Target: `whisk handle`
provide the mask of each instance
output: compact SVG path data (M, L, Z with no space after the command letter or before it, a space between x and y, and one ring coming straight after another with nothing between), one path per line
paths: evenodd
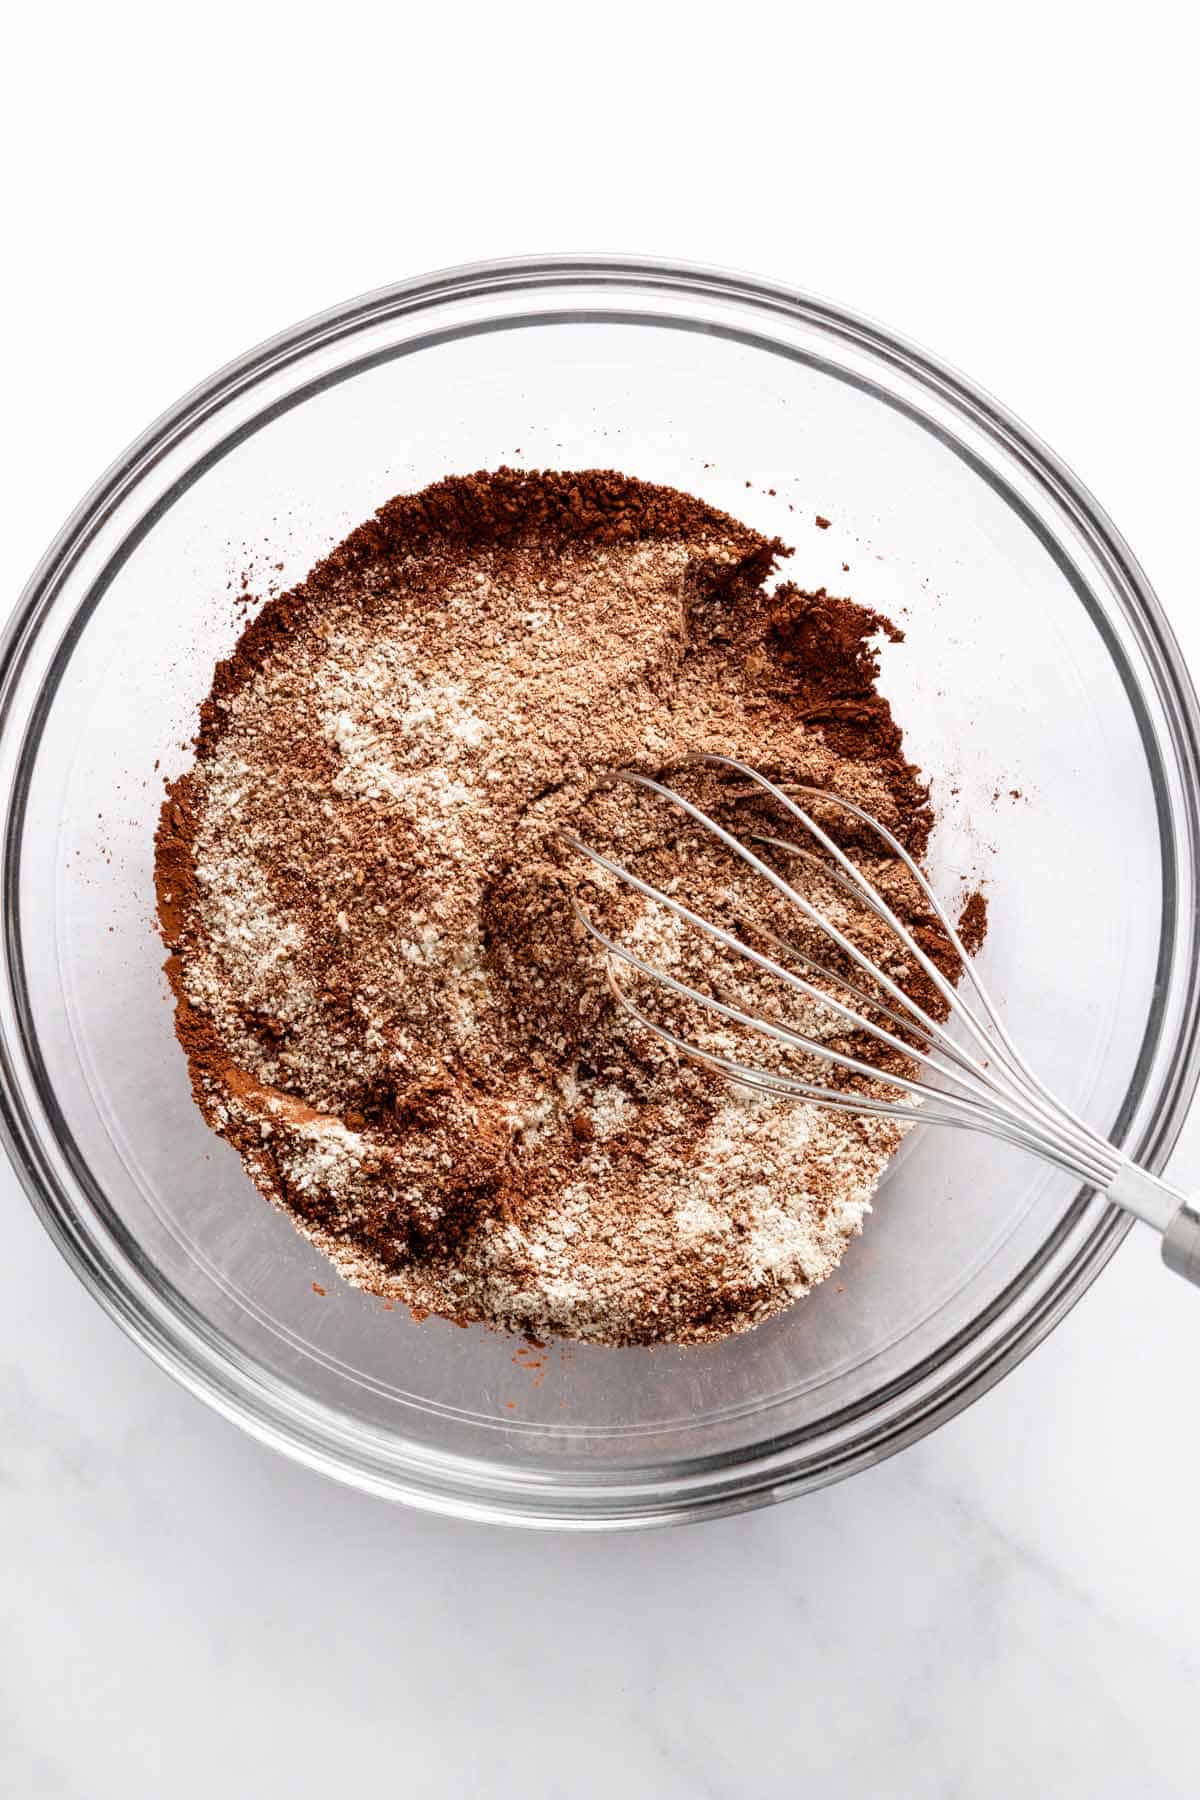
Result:
M1105 1191L1107 1198L1161 1233L1163 1260L1172 1271L1200 1287L1200 1211L1178 1190L1160 1178L1130 1162L1124 1160Z
M1179 1207L1164 1234L1162 1252L1164 1261L1168 1268L1200 1287L1200 1212L1186 1202Z

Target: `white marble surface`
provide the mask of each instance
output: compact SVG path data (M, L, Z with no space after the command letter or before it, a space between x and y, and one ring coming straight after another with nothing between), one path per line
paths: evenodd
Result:
M784 1508L680 1531L610 1538L533 1537L430 1520L337 1489L258 1448L171 1384L108 1323L65 1268L4 1170L0 1175L0 1795L17 1800L306 1800L361 1791L503 1800L770 1800L817 1792L855 1800L1190 1799L1200 1790L1200 1563L1196 1554L1198 1297L1164 1274L1151 1238L1136 1236L1049 1343L967 1414L883 1467ZM736 27L677 36L677 8L540 9L486 11L337 8L335 30L299 31L289 8L215 2L177 44L163 9L119 0L101 9L24 8L9 30L14 81L0 119L5 168L23 171L5 218L22 276L0 295L6 339L2 591L11 594L78 493L130 436L181 390L271 329L399 274L521 249L610 246L742 265L833 294L940 348L1030 419L1098 491L1146 561L1196 664L1200 659L1195 577L1195 354L1193 62L1171 9L1147 0L1129 20L1013 0L999 17L919 0L901 9L737 7ZM1174 1173L1200 1183L1200 1123L1192 1123ZM507 149L524 154L527 177L492 186L488 175ZM316 129L304 127L303 98L320 81Z

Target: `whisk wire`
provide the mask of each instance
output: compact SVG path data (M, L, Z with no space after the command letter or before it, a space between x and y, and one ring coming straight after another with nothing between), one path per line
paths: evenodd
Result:
M787 810L833 858L851 884L890 929L950 1007L970 1026L984 1050L993 1048L986 1031L956 989L832 837L781 788L747 765L723 756L710 753L701 759L708 764L730 768L756 784ZM970 976L987 1014L1007 1045L1007 1036L984 989L980 986L960 937L914 860L890 831L861 808L840 796L805 787L793 787L792 792L802 792L841 806L869 825L902 861L933 910L963 968ZM911 1005L911 999L898 989L900 999Z
M980 1123L980 1102L938 1090L894 1072L886 1072L803 1035L787 1031L705 995L615 946L620 958L676 992L726 1019L871 1080L877 1087L882 1085L917 1097L920 1107L873 1098L866 1110L883 1116L969 1126ZM812 1098L850 1112L862 1111L857 1093L827 1089L792 1073L781 1075L757 1069L687 1042L639 1009L609 970L609 986L625 1009L653 1032L693 1058L717 1068L743 1085L756 1086L767 1092L797 1098ZM1026 1121L1015 1107L993 1102L984 1114L991 1134L1036 1150L1094 1182L1108 1177L1102 1165L1076 1154L1068 1161L1053 1138ZM936 1095L938 1104L930 1108L928 1096Z
M617 778L650 791L679 809L707 830L757 873L765 877L784 898L795 906L871 979L878 982L900 1006L911 1011L930 1035L938 1039L940 1029L935 1021L883 971L875 964L823 913L733 834L676 791L636 771L621 771ZM805 817L797 808L791 807L798 817ZM951 997L954 991L946 984Z
M940 1048L943 1055L962 1067L986 1074L993 1091L1004 1092L1037 1109L1047 1117L1070 1117L1056 1104L1052 1110L1044 1104L1039 1093L1032 1091L1020 1074L1001 1059L989 1067L968 1056L944 1034L940 1034ZM844 974L810 958L796 946L761 925L759 931L814 972L835 983L878 1012L885 1014L903 1029L914 1033L928 1042L930 1035L912 1018L902 1018L884 1002L867 994ZM793 853L809 864L815 864L828 875L836 874L817 858L781 838L755 838L782 851ZM841 885L885 923L890 923L881 908L844 881ZM954 930L943 911L935 900L939 920L949 932ZM956 1010L961 1016L961 996L956 996Z
M742 1087L783 1098L808 1099L828 1109L854 1114L882 1117L914 1123L937 1123L979 1130L987 1135L1035 1153L1076 1177L1097 1186L1103 1178L1103 1172L1066 1155L1053 1140L1001 1120L946 1104L953 1096L938 1096L942 1105L923 1102L919 1107L884 1100L856 1091L853 1095L794 1077L777 1076L692 1044L646 1014L627 996L610 971L609 982L616 998L634 1019L689 1058L713 1069Z
M840 1111L972 1127L1033 1151L1096 1186L1107 1187L1121 1162L1120 1154L1057 1101L1017 1051L957 932L920 869L892 833L855 803L828 791L793 785L788 792L737 760L713 753L695 760L734 771L771 797L804 827L836 867L785 839L756 834L751 841L797 857L847 892L887 927L905 953L931 983L975 1047L965 1048L825 914L743 841L674 789L636 770L617 771L612 778L644 789L689 817L769 884L888 998L872 993L761 924L754 927L761 936L820 979L827 980L918 1042L904 1040L859 1011L567 831L562 839L612 876L778 982L820 1005L846 1024L961 1091L951 1091L866 1063L778 1020L767 1019L681 981L602 932L576 899L575 910L582 924L609 956L682 999L792 1051L813 1055L849 1073L915 1098L916 1104L825 1086L794 1073L759 1069L688 1041L637 1006L617 979L610 960L608 979L615 997L633 1018L677 1051L752 1090L816 1102ZM883 897L821 826L789 796L793 792L841 807L872 829L909 872L943 930L987 1023L928 956Z
M841 808L869 827L903 863L938 920L989 1021L994 1037L980 1021L960 991L947 981L882 898L832 838L803 809L795 805L788 792L739 760L708 752L698 761L731 769L770 794L828 850L870 909L882 917L925 973L934 981L954 1016L965 1024L991 1058L993 1077L1002 1074L996 1063L1008 1067L1022 1100L1036 1108L1056 1129L1065 1129L1092 1152L1099 1151L1107 1165L1118 1160L1116 1152L1053 1095L1020 1054L952 922L914 858L887 827L856 803L830 791L795 784L789 790Z
M936 1056L905 1043L858 1012L754 950L742 940L721 928L568 833L566 839L591 859L651 899L658 901L763 970L826 1008L855 1029L864 1030L884 1046L958 1084L1014 1124L1023 1124L1019 1110L992 1088L983 1069L973 1074L974 1065L962 1057L963 1068L955 1069ZM812 1054L850 1072L906 1092L924 1096L930 1091L925 1085L854 1058L794 1028L753 1015L677 979L667 971L649 963L599 929L577 902L574 910L587 931L609 953L683 999L794 1050ZM618 984L617 996L630 1011L636 1010ZM657 1022L639 1015L654 1030L666 1035ZM687 1048L683 1041L672 1037L673 1044ZM944 1100L954 1101L959 1097L945 1094Z
M752 869L763 876L812 923L916 1020L921 1031L942 1051L969 1067L1008 1111L1013 1100L1038 1112L1055 1132L1066 1129L1090 1164L1101 1141L1078 1129L1052 1103L1048 1106L1037 1092L1029 1092L1018 1068L995 1067L963 1051L936 1020L855 945L829 918L734 835L683 795L636 770L619 771L614 778L652 792L704 827ZM996 1048L983 1024L857 868L816 822L764 776L735 760L714 754L697 760L736 770L775 798L836 856L849 878L946 1000L948 1010L962 1020L978 1046L995 1055ZM970 966L959 936L911 858L895 838L852 803L844 803L875 827L911 870L965 967ZM729 946L754 961L754 954L738 940L727 938ZM710 924L691 913L691 920L716 935ZM983 1002L991 1010L991 1000L983 993ZM828 1004L828 995L817 996Z

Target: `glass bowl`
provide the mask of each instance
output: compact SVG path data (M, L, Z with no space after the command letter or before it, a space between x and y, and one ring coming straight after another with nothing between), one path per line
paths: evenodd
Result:
M185 766L196 705L243 623L236 596L288 584L384 499L450 472L497 466L610 467L687 489L796 546L787 573L877 606L904 626L907 642L885 652L883 683L945 814L931 856L943 884L984 879L992 908L984 968L1026 1053L1068 1102L1155 1170L1163 1165L1197 1083L1197 703L1167 625L1127 546L1074 476L998 405L931 357L839 309L754 279L645 261L576 257L483 264L404 283L337 308L264 344L198 388L148 429L89 494L45 556L4 638L0 750L5 928L0 994L5 1128L12 1157L47 1228L94 1294L144 1348L197 1394L267 1442L342 1480L431 1509L518 1524L594 1527L669 1522L744 1508L832 1481L908 1443L978 1395L1054 1325L1112 1255L1128 1224L1094 1195L1001 1144L931 1128L914 1132L886 1175L870 1221L836 1276L781 1318L718 1347L618 1350L566 1345L537 1353L502 1335L411 1317L349 1287L251 1188L235 1155L201 1124L174 1034L152 914L152 835L164 777Z

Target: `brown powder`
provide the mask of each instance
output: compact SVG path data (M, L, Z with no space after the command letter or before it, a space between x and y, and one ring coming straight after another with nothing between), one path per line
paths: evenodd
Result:
M957 922L957 930L964 948L969 956L974 956L981 947L987 932L988 920L987 900L981 892L975 891L968 896Z
M180 1035L204 1117L236 1146L251 1177L353 1281L425 1311L542 1337L552 1333L608 1342L700 1341L750 1326L787 1305L834 1269L901 1134L896 1125L737 1092L630 1021L610 997L604 957L577 922L574 902L643 958L708 992L768 1011L780 1003L741 969L715 964L705 942L562 847L563 826L750 938L775 929L806 945L765 889L661 803L604 782L607 770L630 766L667 777L740 831L778 827L748 783L696 769L693 753L708 749L860 802L921 857L932 825L927 790L876 687L876 638L901 636L884 618L826 593L763 585L783 547L688 496L609 472L529 475L502 468L394 500L248 626L202 705L195 766L169 789L157 836L157 894ZM939 964L954 973L953 956L906 873L830 808L813 810L861 861ZM889 946L822 869L779 853L779 867L875 955ZM662 1021L719 1055L759 1051L700 1008L636 990ZM786 1017L849 1055L862 1049L826 1010L802 1001ZM963 912L963 936L973 950L986 925L978 895Z

